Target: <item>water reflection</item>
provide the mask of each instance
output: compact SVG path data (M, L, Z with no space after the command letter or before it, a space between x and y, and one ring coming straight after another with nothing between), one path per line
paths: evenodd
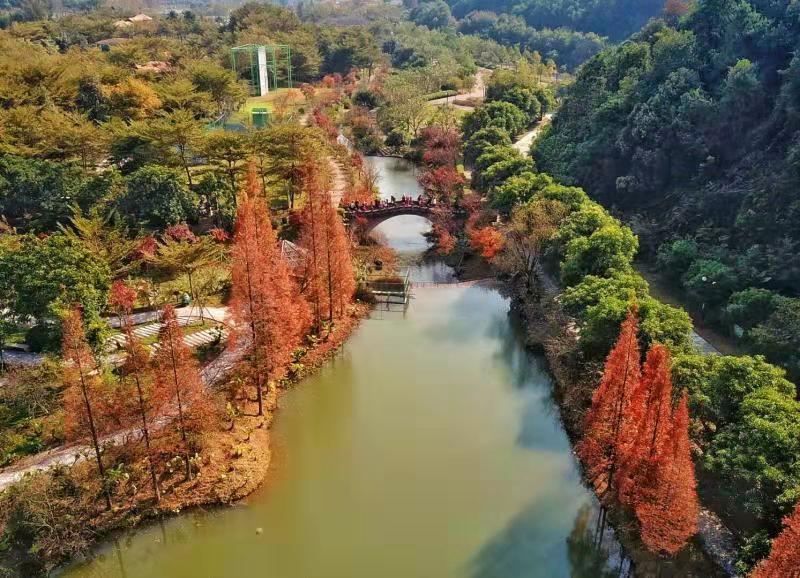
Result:
M511 578L606 577L603 555L588 551L584 533L590 528L592 498L581 483L576 465L550 396L551 384L541 359L525 350L509 314L509 302L491 287L415 287L414 299L405 314L374 317L364 322L340 355L316 375L285 396L272 433L273 466L268 484L238 507L193 513L138 530L98 549L92 562L66 571L68 578L181 578L249 576L276 578ZM441 263L419 261L419 250L407 253L414 281L440 283L452 279L453 271ZM405 240L425 248L418 231ZM396 230L405 237L405 225Z
M428 240L424 235L431 231L432 224L427 218L417 215L398 215L382 222L373 228L372 235L379 239L396 252L407 255L411 254L417 256L425 252L431 246Z
M415 198L423 191L417 180L417 170L414 164L404 159L389 157L366 156L365 163L378 174L378 188L382 199L399 198L403 196L411 196Z

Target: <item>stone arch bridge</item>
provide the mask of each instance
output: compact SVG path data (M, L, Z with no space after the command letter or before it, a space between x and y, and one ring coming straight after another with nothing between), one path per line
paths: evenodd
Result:
M450 218L456 220L467 220L468 212L464 209L457 206L442 204L433 205L415 202L396 202L378 206L372 205L363 205L357 208L344 207L344 220L349 225L359 218L367 220L366 229L370 231L383 222L396 216L405 215L420 215L434 222L437 218Z

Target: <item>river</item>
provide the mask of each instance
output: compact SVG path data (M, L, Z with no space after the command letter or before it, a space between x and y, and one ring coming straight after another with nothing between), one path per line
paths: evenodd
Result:
M313 578L543 578L603 576L603 559L586 542L594 524L592 497L583 485L551 395L551 383L541 358L524 350L509 310L509 302L489 285L418 288L406 313L381 312L364 321L336 359L285 395L272 431L274 457L269 478L261 489L235 507L196 511L126 533L96 549L90 561L62 572L68 578L225 578L230 577ZM381 188L402 186L384 170ZM390 243L399 217L383 224Z

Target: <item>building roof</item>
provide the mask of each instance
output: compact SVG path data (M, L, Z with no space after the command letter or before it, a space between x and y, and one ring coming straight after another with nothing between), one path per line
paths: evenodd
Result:
M151 21L152 19L151 17L143 13L141 13L129 18L128 20L132 22L140 22Z
M118 20L113 23L114 27L119 28L125 28L133 26L133 23L128 20Z
M163 61L150 61L144 64L136 64L134 68L138 71L145 72L166 73L171 72L174 68L169 62Z

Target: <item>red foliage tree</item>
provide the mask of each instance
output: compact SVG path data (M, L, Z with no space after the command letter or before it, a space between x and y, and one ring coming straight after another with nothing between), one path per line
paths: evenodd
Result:
M333 120L323 112L320 110L314 110L312 114L312 119L314 123L321 128L329 140L336 140L339 133L338 128Z
M437 125L432 125L423 129L420 133L421 140L424 146L423 161L427 164L434 166L447 166L454 167L459 156L460 136L456 130L442 127Z
M456 248L456 240L447 228L438 225L434 225L433 232L436 237L436 246L437 252L441 255L448 255Z
M123 317L130 313L134 306L137 298L137 293L136 289L130 286L121 280L115 280L112 284L109 297L109 303L116 312L120 318L120 326L122 327L124 321Z
M685 390L672 417L672 425L668 443L661 455L657 453L639 491L639 499L633 508L641 526L642 542L653 552L673 555L682 549L697 530L697 521L699 513L699 504L696 489L695 469L690 454L688 395Z
M327 316L328 323L344 316L347 304L351 301L355 288L355 281L350 252L350 242L341 219L331 203L330 195L318 173L310 168L306 181L307 201L302 213L300 245L306 250L305 285L305 292L312 308L312 312L317 330L321 327L323 317Z
M782 532L773 542L770 556L758 564L751 575L751 578L795 578L800 577L800 504L798 504L794 512L784 520L784 528Z
M586 417L585 435L577 447L578 455L584 464L589 478L603 497L609 496L608 491L614 487L614 476L619 464L627 435L635 426L629 412L631 400L640 383L640 351L638 341L638 320L635 306L623 322L618 340L606 359L605 368L600 384L593 395L591 408Z
M195 424L190 422L189 408L192 407L192 416L201 417L205 399L203 387L197 363L190 350L183 340L184 335L179 325L174 307L167 305L162 312L162 326L159 332L159 345L154 360L154 373L156 388L174 398L178 416L178 430L181 441L181 448L184 458L187 479L191 479L191 468L189 454L189 433L201 420L195 420Z
M164 237L168 237L177 241L185 241L189 243L194 243L198 241L198 238L186 224L177 224L167 227L164 231Z
M82 317L79 307L75 305L62 321L62 353L64 360L64 381L67 386L64 399L67 435L72 440L90 439L94 450L99 477L103 486L107 507L111 509L111 496L106 484L105 469L102 459L99 435L102 417L101 409L104 404L104 394L101 381L98 375L96 361L86 340L82 322Z
M140 429L145 448L155 500L160 502L160 492L154 459L152 453L151 422L159 405L165 401L154 388L150 363L150 352L139 340L133 332L130 314L137 296L136 290L119 280L113 283L110 294L109 303L118 313L120 320L120 326L126 336L125 347L126 357L121 369L121 388L117 389L119 398L115 405L125 415L137 415Z
M632 507L639 497L637 493L648 474L667 447L672 429L672 396L671 363L669 351L664 345L656 344L648 351L639 388L630 399L628 424L637 432L622 442L627 444L621 453L622 458L618 478L620 503Z
M449 203L459 197L463 190L466 181L462 175L452 166L442 166L429 169L420 174L419 181L428 194L443 202Z
M278 240L270 221L266 203L261 192L255 169L251 166L238 208L232 251L232 291L231 308L236 324L239 328L249 327L250 347L254 384L256 388L259 415L263 415L263 385L274 373L277 368L288 361L293 351L299 344L309 325L309 311L290 275L289 268L281 257Z
M680 18L689 12L690 8L690 2L683 0L666 0L663 11L666 16L676 18Z
M502 249L504 245L504 237L498 230L490 226L480 228L472 228L468 230L468 236L471 247L477 252L487 259L493 259Z

